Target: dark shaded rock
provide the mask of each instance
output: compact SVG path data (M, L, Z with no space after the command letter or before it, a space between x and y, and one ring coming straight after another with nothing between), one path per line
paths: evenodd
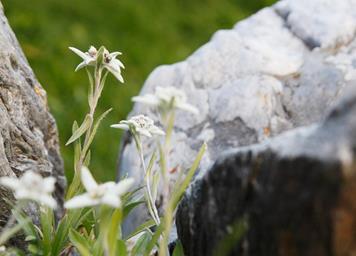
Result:
M248 227L242 238L232 242L230 255L353 255L356 251L356 167L356 85L348 94L348 98L343 100L329 115L325 121L317 125L299 128L285 133L263 143L230 151L220 157L204 177L193 184L181 203L178 210L176 223L179 237L187 255L213 255L214 250L230 237L236 223L244 220Z

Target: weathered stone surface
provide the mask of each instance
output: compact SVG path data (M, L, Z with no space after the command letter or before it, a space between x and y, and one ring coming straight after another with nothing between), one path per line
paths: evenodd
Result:
M175 143L170 156L170 163L173 168L178 164L184 169L190 165L204 140L208 143L208 151L204 157L198 177L202 177L208 168L214 163L221 151L262 142L281 133L294 128L322 121L330 110L345 92L351 81L356 80L356 41L354 36L356 29L355 0L324 0L302 1L284 0L271 7L264 9L247 19L236 24L233 29L217 31L211 40L184 61L171 65L162 66L153 71L146 81L141 94L150 93L158 86L175 86L185 91L191 103L200 110L199 116L194 116L180 111L177 115L177 126L173 135ZM124 141L119 170L123 175L127 172L139 181L143 179L133 142L128 139ZM145 218L140 209L128 219L126 229L130 229ZM154 116L153 112L142 104L135 104L132 114L142 113ZM153 144L148 141L146 150L148 158Z
M338 107L334 109L326 120L320 124L299 128L285 133L262 143L233 150L220 157L202 179L193 184L181 203L177 215L177 223L178 235L183 244L186 255L213 255L214 250L233 233L233 225L244 218L249 226L241 239L232 242L232 247L229 255L347 255L354 255L356 251L356 200L354 196L356 192L356 84L354 83L352 92Z
M55 195L57 200L62 203L65 183L62 160L59 153L58 136L55 122L48 110L46 93L37 80L28 63L19 45L15 36L10 28L0 3L0 176L20 176L26 171L31 170L40 173L44 176L53 175L57 180ZM3 224L7 217L7 204L3 201L12 194L2 188L0 189L0 220Z

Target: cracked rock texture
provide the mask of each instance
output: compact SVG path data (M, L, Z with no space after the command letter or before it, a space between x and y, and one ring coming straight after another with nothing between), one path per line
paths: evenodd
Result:
M208 151L203 158L197 179L203 177L222 151L258 143L262 143L266 140L289 130L323 121L327 115L356 79L356 10L356 0L284 0L251 16L235 25L232 29L217 31L208 43L204 45L184 61L171 65L160 66L150 74L140 94L152 93L157 86L175 86L185 91L191 104L195 105L201 112L196 116L182 112L177 113L176 128L173 135L173 148L170 154L170 167L179 165L184 169L190 166L200 146L205 140L208 144ZM119 170L121 176L127 172L138 180L143 178L134 144L128 136L123 142ZM147 217L141 210L137 210L127 221L125 229L130 230ZM155 113L142 104L136 104L131 114L144 113L152 117ZM145 144L148 158L154 142L148 140Z
M20 176L25 172L31 170L39 173L44 176L54 176L57 180L55 195L56 199L62 204L65 185L62 160L60 156L57 130L55 121L48 110L46 93L37 80L24 55L14 34L11 29L5 16L0 2L0 176ZM8 215L7 203L4 200L12 197L12 193L0 187L0 221L2 226L6 220Z

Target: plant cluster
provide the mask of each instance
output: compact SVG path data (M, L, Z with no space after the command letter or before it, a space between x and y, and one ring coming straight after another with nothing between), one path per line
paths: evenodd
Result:
M177 109L188 111L195 115L199 111L187 102L185 93L173 87L157 88L155 93L133 97L133 101L147 104L156 109L162 127L157 126L150 117L143 115L134 116L127 120L123 120L111 127L129 131L136 145L138 156L142 168L143 184L139 184L130 177L126 177L117 182L110 181L102 184L98 184L89 169L91 156L90 148L101 121L107 116L111 109L98 116L95 112L109 72L121 83L125 82L120 71L125 67L118 58L120 52L109 52L104 46L97 49L92 45L86 53L70 46L70 49L83 59L76 69L86 69L89 80L88 104L89 110L81 124L74 122L72 129L73 133L66 145L74 144L74 177L66 192L65 209L59 218L54 217L61 210L52 195L55 189L55 177L43 177L34 171L29 171L20 177L0 177L0 184L13 191L16 200L12 207L12 214L0 235L0 255L70 255L77 253L81 255L103 255L107 256L122 255L169 255L168 244L176 209L180 199L193 177L206 148L204 143L189 170L179 170L178 180L170 187L169 159L168 155L171 148L171 139L174 127L175 113ZM150 216L149 220L141 225L130 235L123 237L121 230L121 223L134 208L142 204L146 205ZM149 159L144 158L143 136L155 141L156 148ZM16 236L24 238L27 247L22 250L8 246L8 241ZM160 212L157 208L157 195L160 186L168 197L164 199ZM36 207L39 216L38 220L28 217L27 210L30 205ZM184 255L179 240L172 255Z

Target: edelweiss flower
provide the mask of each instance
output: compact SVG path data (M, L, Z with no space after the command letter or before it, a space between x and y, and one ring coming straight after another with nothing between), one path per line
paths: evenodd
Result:
M103 62L102 64L104 68L105 68L116 77L119 81L123 83L125 81L124 80L121 74L121 68L124 69L123 63L119 60L115 58L123 53L119 52L115 52L109 53L107 49L103 47ZM98 60L100 50L99 48L99 52L95 47L91 46L87 52L83 52L73 47L69 47L70 51L71 50L83 59L83 61L76 67L75 71L76 71L86 66L95 66Z
M156 126L154 125L154 121L148 117L144 115L138 115L132 117L128 120L123 120L118 124L111 125L112 128L117 128L125 130L129 130L135 133L150 137L155 134L160 135L165 135L165 133L160 129Z
M116 59L117 56L123 54L120 52L115 52L109 53L105 48L104 53L104 60L103 58L104 67L110 72L122 83L124 83L124 80L121 74L121 68L125 68L123 64L120 60Z
M18 199L27 199L32 200L45 205L53 209L56 208L57 204L55 200L51 195L55 188L55 183L56 181L54 177L48 177L44 178L40 175L36 173L31 171L27 171L23 176L19 178L7 177L0 177L0 184L14 191L14 196Z
M178 89L174 87L156 87L155 94L148 94L141 96L136 96L131 99L135 102L139 102L161 108L170 108L168 107L178 108L190 112L194 114L198 114L198 109L191 105L187 103L187 96L183 91Z
M95 47L91 46L90 46L89 50L86 52L85 53L76 48L72 47L69 47L70 51L71 50L84 60L76 67L75 71L76 71L86 66L95 66L97 58L97 50Z
M112 182L107 182L103 184L97 184L90 172L88 168L84 167L81 170L81 180L83 185L87 192L83 194L74 197L68 201L64 204L65 208L69 209L74 208L79 208L98 205L103 204L108 205L115 208L119 208L121 205L121 195L125 194L129 188L133 185L133 178L124 179L118 183Z

